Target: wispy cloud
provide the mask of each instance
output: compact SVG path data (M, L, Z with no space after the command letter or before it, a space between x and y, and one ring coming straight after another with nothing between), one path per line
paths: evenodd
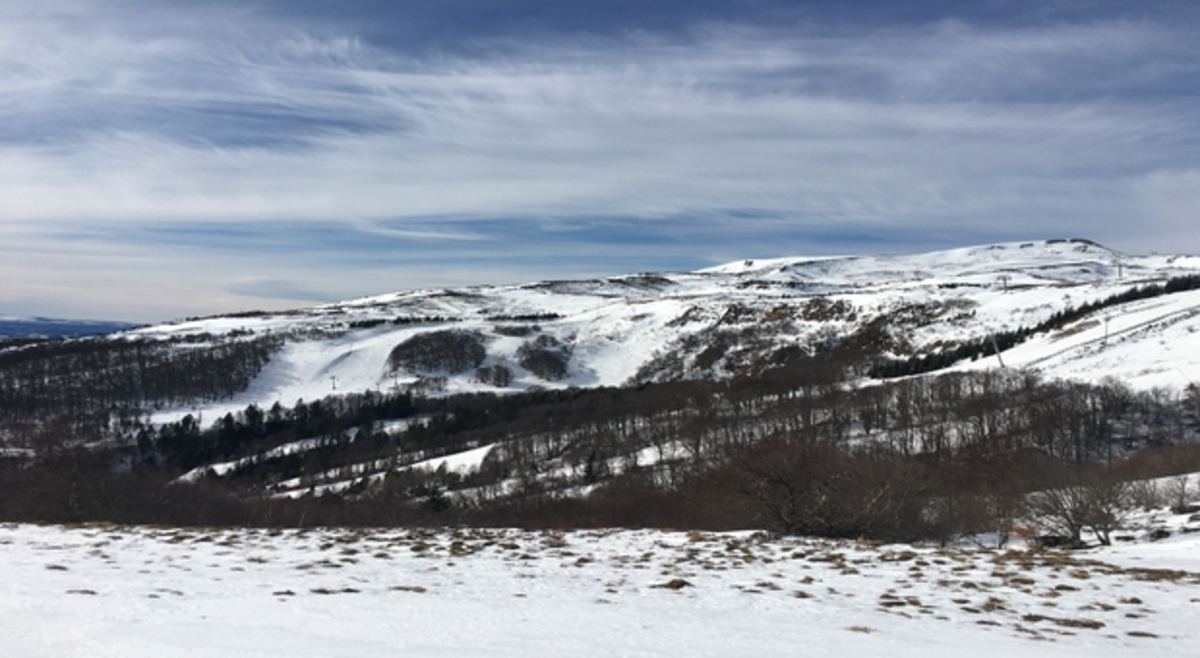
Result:
M255 274L227 230L273 254L321 253L323 285L298 280L295 288L341 294L364 265L400 275L406 262L435 255L460 277L473 270L480 279L551 271L557 254L572 253L577 270L612 271L635 253L645 267L701 264L707 258L771 255L772 249L828 249L848 243L900 250L960 241L1082 234L1126 248L1144 248L1158 238L1165 248L1200 250L1200 235L1177 236L1188 207L1199 207L1200 59L1192 43L1197 24L1127 18L1012 26L945 20L861 28L815 24L700 23L674 32L634 31L619 35L490 35L469 50L413 52L381 40L235 5L144 7L96 1L50 12L31 2L0 9L0 193L0 234L15 250L34 238L46 246L86 229L90 245L119 240L119 250L200 249L254 281L282 281L274 274ZM30 286L5 281L0 303L30 294ZM283 290L226 283L225 290ZM384 280L357 294L396 287Z

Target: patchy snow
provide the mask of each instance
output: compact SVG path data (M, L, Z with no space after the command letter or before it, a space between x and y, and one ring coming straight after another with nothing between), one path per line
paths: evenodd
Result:
M1068 553L902 546L732 533L625 531L539 533L510 530L323 530L289 531L0 525L0 622L6 655L29 657L70 655L144 657L227 655L266 657L435 655L444 656L814 656L847 655L1003 657L1193 655L1200 635L1200 579L1196 533L1161 542Z
M177 479L181 482L194 482L202 478L209 471L218 476L224 476L242 468L260 463L264 461L309 451L330 444L335 440L330 437L320 437L290 442L256 454L230 461L214 463L192 469ZM351 428L346 434L348 440L353 440L359 428Z

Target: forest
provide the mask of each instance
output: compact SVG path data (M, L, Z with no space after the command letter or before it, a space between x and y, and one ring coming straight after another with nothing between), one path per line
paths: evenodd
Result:
M192 414L172 423L149 423L150 409L187 402L226 399L244 388L281 344L281 337L245 335L219 341L204 337L155 343L98 339L39 343L0 353L0 400L6 449L0 463L0 520L275 526L352 525L473 525L547 528L641 526L710 529L761 528L781 533L893 540L948 540L962 536L1008 537L1035 510L1055 509L1056 526L1026 530L1077 541L1085 528L1106 538L1129 506L1150 503L1160 493L1137 489L1134 479L1200 470L1196 439L1200 397L1163 392L1133 392L1115 380L1096 385L1042 379L1031 373L1009 370L933 375L867 382L853 377L879 362L860 344L847 342L812 355L784 350L756 373L720 380L675 380L616 388L536 390L503 394L422 395L411 390L353 392L263 409L253 405L205 423ZM460 370L479 366L478 341L470 333L450 330L396 346L393 362L445 359ZM529 343L524 356L553 374L570 355L562 346L545 340ZM486 454L475 469L421 468L445 455L486 448Z

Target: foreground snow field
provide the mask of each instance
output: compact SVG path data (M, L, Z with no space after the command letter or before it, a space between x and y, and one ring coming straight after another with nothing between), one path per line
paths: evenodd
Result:
M920 548L736 533L717 534L646 531L584 531L561 534L498 530L322 530L300 531L4 525L0 527L0 631L5 656L736 656L1097 656L1196 655L1200 635L1200 541L1185 533L1157 542L1072 553Z

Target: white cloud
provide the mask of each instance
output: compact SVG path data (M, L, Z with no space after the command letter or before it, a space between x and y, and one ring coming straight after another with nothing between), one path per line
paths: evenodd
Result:
M1147 251L1174 252L1179 244L1194 245L1197 229L1200 225L1200 167L1191 169L1155 171L1138 180L1135 186L1138 197L1138 213L1129 218L1132 240L1140 248Z
M385 237L465 245L494 238L469 223L531 217L570 223L581 217L638 217L676 228L686 216L730 218L705 224L716 250L734 234L761 235L761 256L789 231L852 229L1031 237L1078 235L1143 246L1157 238L1129 225L1130 217L1163 217L1154 226L1172 227L1171 248L1200 249L1200 235L1178 236L1199 164L1196 88L1162 89L1195 78L1199 65L1188 27L1122 22L991 29L956 23L868 31L709 25L685 35L632 34L622 39L495 41L480 46L475 57L412 57L349 34L317 34L297 24L276 24L247 9L194 7L130 16L127 6L83 1L47 15L38 4L18 2L0 13L0 125L0 231L11 239L55 241L54 230L168 223L342 221ZM278 274L254 274L233 261L245 281L282 281ZM0 303L33 289L6 283L0 289Z

